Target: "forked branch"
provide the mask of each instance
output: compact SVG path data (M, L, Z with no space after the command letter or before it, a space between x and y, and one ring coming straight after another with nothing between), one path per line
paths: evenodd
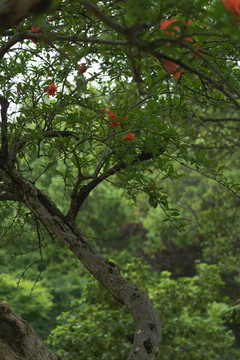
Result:
M86 185L82 186L78 193L75 192L72 197L70 207L67 216L68 219L74 221L77 215L80 208L92 190L99 184L105 180L109 177L119 172L124 169L128 166L127 162L123 160L118 163L104 173L100 175L94 179ZM159 148L157 153L155 155L151 152L144 152L144 151L140 154L132 161L132 165L136 164L145 160L149 160L154 158L154 156L159 156L164 153L164 149Z

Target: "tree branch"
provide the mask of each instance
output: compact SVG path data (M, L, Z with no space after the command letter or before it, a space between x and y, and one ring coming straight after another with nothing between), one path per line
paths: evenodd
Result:
M112 40L96 38L84 37L73 35L71 36L58 34L54 32L50 33L49 32L46 36L44 33L39 34L30 32L21 32L21 34L22 38L27 39L42 40L46 40L46 42L52 42L57 40L61 40L76 43L80 42L85 43L86 43L107 44L116 46L117 45L124 46L128 45L128 41L118 40Z
M126 160L125 162L124 160L114 166L110 169L104 174L102 174L96 178L94 179L86 185L82 187L78 193L71 196L71 203L67 214L67 218L72 219L70 220L74 221L80 208L90 193L96 186L109 177L124 169L128 166ZM149 152L150 153L143 152L139 155L133 160L132 165L133 165L142 161L151 159L154 157L154 154ZM164 153L164 149L160 148L156 155L155 156L158 156Z
M109 148L107 145L106 145L100 158L94 172L93 177L97 177L98 174L103 165L103 161L106 157L107 152ZM110 153L107 158L108 158L112 155Z
M74 132L72 131L62 130L64 131L47 130L42 133L43 138L47 138L64 137L74 137L75 139L79 139L78 135ZM20 149L26 144L27 140L31 138L31 135L26 135L22 137L22 138L15 142L9 152L9 156L12 161L15 161L16 156Z
M24 39L26 37L21 33L16 33L15 35L11 37L8 41L4 43L0 49L0 59L2 59L6 53L7 53L10 48L18 42Z
M0 201L9 201L24 202L22 198L16 194L12 193L3 193L1 194L0 192Z
M48 349L45 344L38 336L34 331L31 326L28 322L24 320L10 309L9 305L4 303L0 302L0 356L1 360L61 360L61 357L56 353Z
M71 36L56 34L54 34L54 40L65 40L71 42L77 42L90 43L103 44L114 45L114 46L118 45L123 46L127 46L128 44L128 42L127 41L119 40L112 40L96 38L85 37L75 36L76 35Z
M8 144L7 125L7 111L9 104L8 100L5 98L1 96L0 95L1 114L1 141L0 158L5 161L8 157Z
M240 118L211 118L199 117L202 121L207 122L240 122Z

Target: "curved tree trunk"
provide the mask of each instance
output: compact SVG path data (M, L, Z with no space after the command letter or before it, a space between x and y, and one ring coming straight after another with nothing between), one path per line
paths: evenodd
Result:
M46 227L54 233L74 254L83 264L86 268L111 294L114 298L126 306L129 310L136 324L136 329L134 336L133 345L128 360L154 360L157 355L160 343L161 329L161 322L147 295L134 286L122 277L115 264L104 258L84 235L76 226L74 222L67 219L60 211L47 195L38 189L29 181L22 177L20 173L9 164L4 164L0 170L0 176L8 188L10 193L14 192L20 198L42 223Z
M10 309L9 305L0 302L0 360L61 360L60 356L54 352L48 349L44 342L42 341L34 331L29 323L24 320Z

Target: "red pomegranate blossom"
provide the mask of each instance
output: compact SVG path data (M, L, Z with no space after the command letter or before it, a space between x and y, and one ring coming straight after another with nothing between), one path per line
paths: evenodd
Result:
M110 108L109 111L106 111L106 114L108 114L109 118L115 119L119 119L118 118L111 110Z
M231 10L233 15L236 16L240 16L240 0L222 0L222 1L224 5L227 10Z
M179 20L175 19L171 19L173 20L165 20L162 22L160 24L161 29L165 32L165 34L172 36L174 36L175 33L173 32L165 31L170 25L172 25L172 24L177 22ZM175 26L173 27L176 31L180 31L180 27L179 26Z
M173 37L177 35L175 33L171 31L167 31L168 28L173 24L178 22L178 19L173 19L171 20L165 20L162 22L160 24L161 29L164 33L165 34ZM198 49L201 49L201 47L197 45L194 41L194 40L189 37L185 37L184 40L192 43L192 46L197 46ZM190 19L184 24L186 27L190 27L192 23L192 20ZM173 26L172 28L178 32L181 30L179 26ZM193 58L194 57L201 53L201 51L196 52L192 53ZM168 47L169 46L173 44L171 42L167 42ZM157 61L157 58L154 58L154 61ZM225 1L229 1L227 0L222 0ZM179 37L179 35L176 36ZM235 0L231 0L233 1Z
M178 19L174 18L176 19L169 20L165 20L162 22L160 24L161 29L165 32L165 34L174 36L174 32L171 32L165 31L167 28L173 24L178 22ZM187 21L188 22L183 24L187 27L190 27L192 23L192 20L190 19ZM172 28L179 32L180 31L180 27L179 26L175 26Z
M184 40L189 42L192 43L192 46L200 50L196 52L194 52L192 53L192 57L195 57L202 53L201 50L203 50L201 46L198 46L196 42L195 43L193 39L189 37L185 37Z
M30 31L30 32L40 34L42 34L41 28L39 26L33 25L32 24ZM30 40L36 44L41 42L40 41L32 39L27 39Z
M132 141L135 139L135 135L131 132L127 134L123 139L123 140Z
M88 68L86 63L82 63L82 65L81 63L78 69L78 73L82 74L86 72Z
M46 92L48 93L48 97L53 96L55 96L55 94L57 91L57 87L56 87L54 82L51 82L51 83L45 91Z
M110 123L110 125L112 128L116 128L120 126L121 124L121 122L113 121Z
M170 73L171 73L174 78L178 79L180 76L183 71L184 73L184 69L180 69L178 64L175 63L171 61L165 59L163 62L163 65L166 70Z
M149 188L152 189L156 187L154 184L152 184L148 185Z
M32 26L30 30L32 32L40 33L41 35L42 31L41 33L41 28L39 26L33 25Z

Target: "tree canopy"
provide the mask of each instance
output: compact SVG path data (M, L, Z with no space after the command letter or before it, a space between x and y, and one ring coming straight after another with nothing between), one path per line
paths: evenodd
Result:
M237 272L239 260L238 239L238 208L240 196L240 183L238 179L238 168L240 89L239 74L240 0L155 1L151 0L123 1L56 0L49 3L45 1L30 1L24 11L16 7L15 1L7 5L4 1L0 7L0 16L7 16L2 24L0 41L1 123L0 172L1 229L3 245L7 244L14 254L27 253L36 248L39 254L27 268L37 263L42 264L44 245L55 244L47 259L57 256L54 249L65 245L84 266L118 302L126 306L135 323L132 347L122 346L122 356L132 360L155 359L158 354L163 322L167 314L173 315L172 303L177 309L177 315L163 330L163 359L175 358L164 338L171 337L171 325L179 330L179 339L171 341L176 350L194 329L194 323L199 321L198 330L206 326L219 339L225 334L216 351L227 357L234 340L233 334L227 331L222 318L231 323L233 312L239 309L219 302L216 293L229 275ZM111 223L117 228L121 218L126 220L137 202L139 218L148 229L147 239L139 245L145 235L131 238L131 249L137 254L145 255L156 271L165 270L158 262L158 247L168 248L169 244L188 246L196 239L201 241L204 264L199 264L193 278L185 276L179 282L170 278L169 272L163 272L159 283L156 273L142 292L140 275L130 276L135 270L130 266L124 277L118 270L119 252L124 250L111 230ZM79 304L75 302L74 314L61 315L66 319L65 328L56 328L54 343L62 343L73 321L82 323L77 336L83 335L89 325L81 312L92 313L92 304ZM41 316L46 317L52 306L52 296L44 286L34 295L45 298L45 305ZM213 358L215 354L210 341L196 359ZM113 321L119 314L110 300L106 300L106 309L111 308L107 321ZM116 212L116 190L128 197ZM130 319L122 316L118 332L123 332ZM167 283L172 292L160 299L159 294ZM11 291L12 278L0 279L4 286ZM104 189L108 202L102 203L97 188ZM105 250L114 238L116 251L110 254ZM105 321L106 313L95 313L95 322ZM98 225L94 216L100 206L103 212L97 217L105 219ZM95 357L82 345L82 356ZM177 298L183 287L187 299ZM194 345L186 342L186 347L196 346L198 336L196 331ZM151 208L146 216L146 198ZM179 264L175 276L183 271ZM193 310L194 319L189 320L188 315ZM72 349L69 360L77 356ZM99 243L93 238L105 236ZM25 288L34 286L26 280ZM135 266L139 273L141 268L138 262ZM201 274L210 274L202 281ZM184 355L178 359L194 358ZM84 209L92 208L85 216ZM201 295L204 284L208 286ZM101 234L103 223L106 230ZM184 196L184 207L180 202ZM182 308L177 307L182 302Z

